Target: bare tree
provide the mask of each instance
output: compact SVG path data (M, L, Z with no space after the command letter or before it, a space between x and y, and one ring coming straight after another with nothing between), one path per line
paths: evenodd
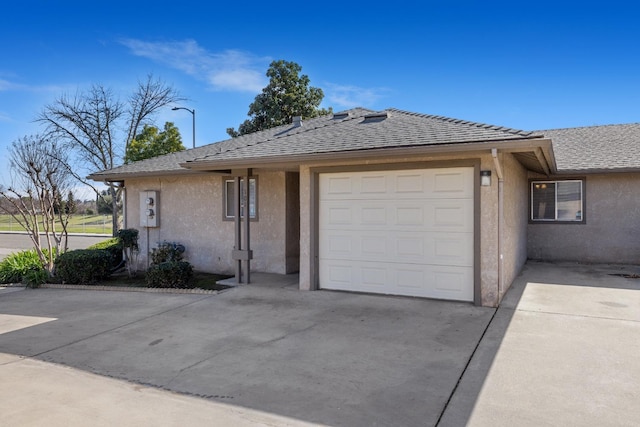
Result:
M60 146L56 140L37 135L33 136L26 136L14 142L9 150L10 165L12 177L12 186L8 188L0 187L0 196L5 203L0 204L0 210L10 215L26 230L45 269L50 275L53 273L55 257L66 250L68 237L67 228L72 210L63 208L63 195L67 192L70 179L68 168L60 157Z
M158 79L154 79L150 74L145 82L139 81L137 90L129 97L127 113L128 129L125 147L125 151L131 142L145 125L154 125L151 121L156 112L162 108L171 104L185 100L175 89Z
M137 88L126 102L122 102L110 89L98 84L93 85L89 90L77 93L72 97L64 95L45 107L36 120L46 126L48 134L60 139L74 155L74 166L68 170L77 180L93 188L97 195L101 198L101 191L84 177L93 172L111 169L121 162L126 148L145 124L151 124L154 116L160 109L170 104L184 100L172 87L149 75L145 81L139 81ZM121 190L117 183L106 183L111 200L113 213L113 234L117 233L119 223L118 218ZM119 134L123 129L127 134L121 139Z

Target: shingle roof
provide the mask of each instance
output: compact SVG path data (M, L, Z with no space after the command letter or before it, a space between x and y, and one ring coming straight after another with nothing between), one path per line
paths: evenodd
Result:
M573 172L586 172L640 170L640 123L544 130L538 131L547 138L551 138L558 172L564 173Z
M528 139L537 136L530 132L432 115L413 113L395 109L389 109L379 112L361 108L355 108L344 112L305 120L302 126L285 125L200 147L137 162L93 174L89 177L96 180L116 177L124 179L128 176L188 172L181 164L195 164L199 161L211 162L239 159L253 159L279 157L285 158L297 155L309 155L350 151L404 147L429 146L443 144L478 143Z
M281 156L291 156L375 149L480 142L491 142L509 140L526 139L532 137L534 133L512 129L437 116L406 112L395 109L389 109L379 112L358 108L339 115L321 117L305 121L301 127L284 126L267 136L261 132L249 135L245 141L238 138L237 144L227 144L220 147L221 151L194 158L194 162L203 161L270 158Z

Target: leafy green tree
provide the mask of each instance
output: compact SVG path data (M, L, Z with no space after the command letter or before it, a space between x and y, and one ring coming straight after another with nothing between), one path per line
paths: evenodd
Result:
M97 210L98 214L105 215L111 215L113 212L112 195L106 190L101 191L99 196L96 200Z
M136 136L131 142L127 148L125 156L125 163L129 163L183 150L185 149L182 143L181 136L177 127L171 122L166 122L163 131L154 126L145 125L141 133Z
M296 63L282 60L278 60L271 63L266 73L270 80L268 85L256 96L254 101L249 107L248 115L250 119L245 120L239 127L237 131L233 128L228 128L227 133L232 137L238 136L290 123L294 116L301 116L306 119L332 113L332 109L320 109L319 106L324 96L322 89L315 87L309 87L309 76L299 74L303 68Z
M74 197L73 193L70 189L65 200L60 196L54 205L54 210L56 215L64 214L68 215L72 215L77 213L77 202Z
M64 213L69 214L73 214L77 213L77 201L74 197L73 191L69 191L64 206Z

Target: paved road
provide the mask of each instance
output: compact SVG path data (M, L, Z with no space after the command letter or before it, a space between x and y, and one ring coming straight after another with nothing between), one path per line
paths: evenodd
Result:
M33 244L27 234L21 233L0 233L0 260L11 253L26 249L32 248ZM69 235L69 249L82 249L104 240L108 238L108 236L92 235Z

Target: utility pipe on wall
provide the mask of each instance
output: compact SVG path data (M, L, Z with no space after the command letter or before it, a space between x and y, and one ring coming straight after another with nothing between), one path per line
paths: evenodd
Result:
M498 178L498 252L498 288L497 305L499 305L503 296L504 282L504 258L503 254L504 218L504 191L503 187L504 181L503 171L498 156L498 150L495 148L491 148L491 153L496 171L496 174Z

